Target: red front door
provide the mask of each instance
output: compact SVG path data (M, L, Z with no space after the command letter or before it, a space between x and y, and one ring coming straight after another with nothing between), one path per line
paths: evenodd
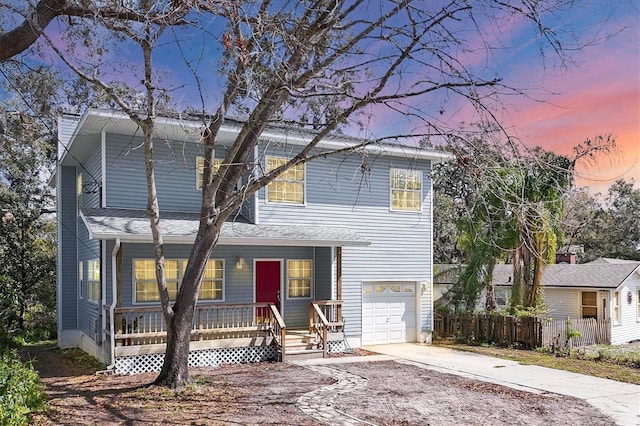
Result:
M255 272L256 276L255 297L257 303L264 302L269 302L275 304L279 311L280 309L280 294L281 272L281 265L280 261L256 261Z

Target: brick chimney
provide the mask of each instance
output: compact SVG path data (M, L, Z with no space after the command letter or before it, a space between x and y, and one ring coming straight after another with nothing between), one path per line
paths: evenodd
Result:
M556 264L568 263L569 264L575 264L576 262L576 254L574 253L565 252L563 253L556 253Z

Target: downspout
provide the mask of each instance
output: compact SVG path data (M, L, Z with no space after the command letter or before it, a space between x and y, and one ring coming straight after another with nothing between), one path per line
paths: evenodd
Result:
M112 301L109 307L110 317L109 331L110 337L111 362L103 372L113 372L115 365L115 331L114 320L115 308L117 300L117 262L116 257L121 245L120 239L116 237L114 248L112 252L112 263L111 267L112 273ZM99 371L95 374L101 373Z

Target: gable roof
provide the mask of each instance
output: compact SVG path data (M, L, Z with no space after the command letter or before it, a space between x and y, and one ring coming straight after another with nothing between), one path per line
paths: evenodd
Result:
M275 225L257 225L237 221L224 223L220 233L218 244L223 245L305 246L320 246L324 247L341 246L369 246L370 242L349 228L343 227ZM138 210L103 208L85 208L79 213L88 230L91 239L119 240L134 242L153 242L148 216L144 210ZM196 213L183 213L162 211L160 221L164 241L175 243L193 243L198 229L200 215Z
M547 288L584 288L607 289L616 289L635 271L640 269L640 262L632 261L619 261L615 260L611 262L603 261L583 264L559 264L547 265L544 269L542 277L542 285ZM497 264L493 272L493 283L498 286L504 286L511 285L513 281L513 266L509 264ZM435 283L450 284L456 280L439 281L434 278Z

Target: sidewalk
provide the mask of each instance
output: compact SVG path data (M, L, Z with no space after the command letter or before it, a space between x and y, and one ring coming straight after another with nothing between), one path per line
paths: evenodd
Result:
M538 366L522 365L514 361L500 359L472 353L419 344L408 343L402 344L367 346L364 349L394 358L399 362L404 362L421 367L464 376L511 387L516 389L539 393L551 392L583 399L615 419L616 423L622 426L640 425L640 386ZM333 361L331 358L323 361ZM365 360L370 357L361 357Z

